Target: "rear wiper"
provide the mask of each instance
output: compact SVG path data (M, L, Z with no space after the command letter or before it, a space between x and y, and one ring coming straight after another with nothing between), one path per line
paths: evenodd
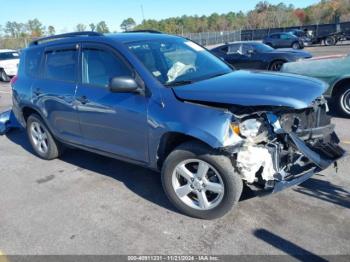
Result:
M164 86L169 86L171 87L185 85L190 84L195 82L192 80L180 80L182 81L177 81L164 84L166 85Z

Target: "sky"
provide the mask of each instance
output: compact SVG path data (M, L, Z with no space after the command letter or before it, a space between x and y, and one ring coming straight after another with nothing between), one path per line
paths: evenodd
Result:
M0 0L0 6L4 7L9 12L1 12L0 19L0 25L4 25L7 21L26 22L30 19L37 18L46 26L53 25L58 33L62 32L73 31L78 23L82 23L87 25L92 22L95 23L105 20L111 31L121 31L120 26L121 22L126 18L130 17L134 18L137 23L141 22L143 17L141 7L142 5L145 19L159 19L177 16L188 15L208 15L214 12L221 13L226 13L232 11L237 12L241 10L246 12L254 8L259 1L251 0L165 0L69 0ZM270 3L275 4L282 2L288 5L292 4L296 7L304 7L319 2L318 0L297 0L291 1L269 0Z

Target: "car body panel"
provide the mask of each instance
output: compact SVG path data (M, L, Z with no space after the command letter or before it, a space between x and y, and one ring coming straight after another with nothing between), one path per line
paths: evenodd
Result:
M341 58L321 59L316 59L291 63L287 63L282 67L282 71L287 73L291 73L295 74L308 76L317 78L329 84L329 87L325 94L328 96L331 96L334 86L341 80L350 78L350 56L346 56Z
M174 88L175 94L181 99L193 101L203 101L246 106L283 106L298 109L304 108L310 106L315 97L320 97L328 87L320 81L305 77L297 77L286 74L274 73L259 71L243 71L238 71L219 77L180 87Z

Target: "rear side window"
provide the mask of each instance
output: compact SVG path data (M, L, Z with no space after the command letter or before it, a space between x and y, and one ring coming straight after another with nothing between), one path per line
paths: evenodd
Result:
M76 71L77 51L72 49L73 50L67 49L69 50L56 50L47 52L45 61L46 61L44 74L46 79L49 79L70 82L76 82Z
M40 49L31 49L25 52L25 72L27 76L34 77L38 77L39 71L40 66L41 56L42 53Z
M16 52L3 52L1 53L0 54L0 60L4 60L19 59L19 54Z
M88 84L107 87L110 79L115 77L119 77L128 76L132 77L133 73L125 63L121 59L111 52L106 50L91 48L84 48L82 54L82 81L84 84Z

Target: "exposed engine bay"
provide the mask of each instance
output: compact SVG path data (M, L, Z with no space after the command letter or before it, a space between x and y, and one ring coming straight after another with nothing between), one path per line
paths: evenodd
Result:
M231 157L236 168L241 177L249 185L253 185L265 189L269 189L277 192L286 187L301 183L315 173L326 168L343 156L345 152L339 145L339 140L334 131L334 126L331 122L331 118L327 115L328 107L326 100L320 97L311 107L300 110L294 110L278 109L274 111L263 110L252 113L247 111L239 115L233 111L235 118L231 125L230 132L232 146L225 147L225 151L230 153Z

